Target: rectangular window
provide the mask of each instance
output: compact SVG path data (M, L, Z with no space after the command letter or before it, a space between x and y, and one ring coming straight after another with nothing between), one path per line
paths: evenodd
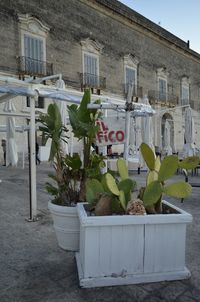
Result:
M167 99L167 84L166 80L162 79L159 79L159 100L164 101L168 100Z
M39 95L37 102L35 102L35 108L45 109L44 108L44 97L40 97ZM26 100L27 106L28 107L30 107L30 99L28 96Z
M190 104L189 103L189 86L182 86L181 97L181 104L182 106Z
M25 67L28 72L35 74L45 74L45 71L46 67L43 61L44 60L43 45L43 40L38 38L33 37L25 34L24 37L24 45L25 63Z
M98 87L99 82L98 71L98 61L97 57L88 54L84 54L84 85L86 85L90 87Z
M133 91L134 95L136 92L136 70L132 68L128 67L126 67L125 72L126 72L125 77L126 82L125 85L125 91L127 94L128 90L129 84L133 83L134 86Z

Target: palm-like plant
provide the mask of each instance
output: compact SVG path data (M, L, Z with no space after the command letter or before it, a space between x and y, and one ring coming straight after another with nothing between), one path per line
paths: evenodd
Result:
M48 108L47 114L41 114L39 121L43 124L40 128L46 141L51 138L51 147L49 160L53 162L56 173L48 176L56 182L56 186L55 186L48 182L46 187L48 192L54 196L54 202L63 205L72 205L79 201L85 201L85 182L88 177L98 177L100 173L100 168L103 164L103 156L91 154L91 145L95 138L98 128L95 124L95 122L98 116L97 111L92 111L87 108L87 105L90 101L90 92L86 91L82 99L80 106L74 105L69 106L69 117L74 134L79 140L83 138L84 146L84 155L83 164L78 154L73 155L63 154L61 146L61 142L63 139L67 143L67 128L62 125L61 117L59 109L56 104L50 104Z
M83 140L83 170L81 182L80 194L79 199L85 201L85 187L86 181L88 177L98 178L100 171L100 167L103 166L103 156L91 154L91 147L96 137L98 130L98 126L96 125L96 121L100 114L98 110L88 109L87 106L91 101L91 97L90 90L86 90L82 100L80 106L74 105L68 106L70 123L72 127L74 135L78 140ZM97 100L96 103L100 103Z

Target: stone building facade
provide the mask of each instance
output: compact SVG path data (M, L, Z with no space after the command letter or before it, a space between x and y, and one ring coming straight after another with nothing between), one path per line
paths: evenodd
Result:
M181 151L184 143L184 106L190 103L195 123L195 143L200 149L200 124L199 120L200 112L200 55L188 47L190 42L185 42L144 17L115 0L61 0L57 1L31 0L0 0L0 75L12 76L22 79L26 79L31 76L38 77L61 73L67 87L80 91L89 86L93 93L118 97L123 101L126 97L128 82L134 81L134 90L133 97L139 98L148 97L150 103L158 112L153 118L154 128L154 145L163 148L164 126L167 119L171 126L171 145L173 152ZM19 97L14 100L18 111L28 111L29 107L25 97ZM38 110L45 111L49 102L40 98ZM16 123L23 124L27 122L17 118ZM24 141L22 135L18 133L18 141ZM1 117L1 124L5 124L5 118ZM22 143L18 145L22 149ZM46 82L47 85L52 83Z

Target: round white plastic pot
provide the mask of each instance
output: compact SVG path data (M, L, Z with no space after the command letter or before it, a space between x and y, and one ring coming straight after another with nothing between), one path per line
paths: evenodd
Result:
M80 225L77 212L77 207L72 207L62 206L54 204L50 201L48 204L48 207L52 215L53 219L54 226L58 243L59 246L65 250L74 251L79 251L79 243L80 229Z

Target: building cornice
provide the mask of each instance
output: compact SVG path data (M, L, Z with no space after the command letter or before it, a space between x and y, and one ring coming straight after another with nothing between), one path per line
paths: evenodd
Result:
M180 49L182 53L187 54L199 60L200 58L200 54L189 48L188 43L187 43L171 33L155 23L125 5L120 2L116 0L81 0L79 1L83 2L88 5L93 6L95 5L104 8L105 13L105 6L109 10L109 14L116 18L117 15L123 19L128 21L130 28L133 24L137 25L138 29L141 28L145 34L145 32L151 34L155 37L161 41L166 41L172 46L176 47L176 49Z

